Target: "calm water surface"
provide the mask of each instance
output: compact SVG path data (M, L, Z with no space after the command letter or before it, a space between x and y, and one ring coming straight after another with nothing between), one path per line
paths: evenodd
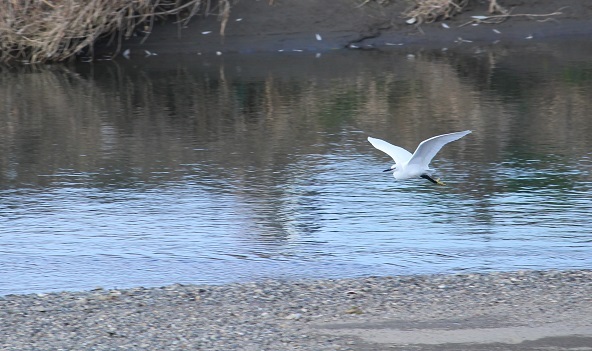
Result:
M0 294L190 283L216 284L270 278L288 279L538 269L592 268L592 174L592 45L534 44L516 49L500 46L427 51L366 52L302 53L229 57L152 57L134 61L100 62L90 65L0 68ZM444 148L432 165L448 186L438 187L424 180L397 182L383 171L393 162L365 140L369 134L413 150L418 142L433 135L472 128L472 134Z

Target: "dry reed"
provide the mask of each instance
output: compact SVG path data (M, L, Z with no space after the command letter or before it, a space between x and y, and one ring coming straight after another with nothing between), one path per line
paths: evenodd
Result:
M222 24L221 29L222 33L228 17L229 0L59 0L2 0L0 4L0 63L16 60L30 63L66 60L88 49L91 55L93 44L100 38L108 37L121 39L130 37L138 26L143 26L144 35L148 35L155 20L168 16L175 16L178 22L187 21L200 11L206 14L214 9L218 9Z
M414 0L415 4L403 13L403 16L416 19L418 24L425 23L430 23L443 18L445 19L449 18L462 11L463 8L468 4L469 0Z

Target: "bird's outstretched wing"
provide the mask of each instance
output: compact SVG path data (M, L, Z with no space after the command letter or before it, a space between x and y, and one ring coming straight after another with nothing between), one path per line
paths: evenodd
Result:
M448 143L459 139L472 132L473 131L467 130L466 131L450 133L436 136L423 141L420 143L409 161L407 165L416 165L427 169L429 164L436 154L440 151L442 147Z
M384 152L390 156L394 160L396 164L403 164L407 162L412 158L412 154L408 151L400 147L391 144L385 141L376 138L368 137L368 141L377 149Z

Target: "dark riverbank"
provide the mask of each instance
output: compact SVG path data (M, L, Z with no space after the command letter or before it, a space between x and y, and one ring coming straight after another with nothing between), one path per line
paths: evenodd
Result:
M93 1L85 5L71 0L54 4L50 1L20 0L0 5L0 11L12 14L0 23L4 28L0 33L0 61L25 63L60 62L77 57L87 63L95 59L110 59L119 53L128 58L130 53L146 55L157 54L221 54L230 52L315 51L346 48L371 49L389 46L414 45L424 47L449 47L461 44L507 43L549 39L586 37L592 34L592 3L577 0L537 1L498 0L501 8L490 14L490 0L472 0L448 18L438 15L434 18L423 18L420 11L413 13L410 1L334 0L318 2L311 0L207 0L113 2Z
M123 43L122 51L129 49L131 54L144 55L148 52L159 54L222 54L232 52L244 53L278 51L322 51L346 48L361 48L366 49L408 46L448 48L460 45L479 45L495 43L516 44L552 39L587 37L592 33L592 4L576 0L544 1L503 1L499 2L509 11L510 17L489 17L485 19L476 19L472 16L488 16L488 1L472 1L461 14L447 20L411 26L402 14L409 5L405 2L393 2L382 6L373 1L360 5L354 2L337 0L319 2L311 0L286 0L273 2L252 0L242 0L233 5L223 36L220 33L221 22L217 16L195 17L185 28L170 22L156 26L146 40L141 36ZM102 49L108 53L112 48Z
M287 282L274 280L251 283L216 286L191 286L175 285L154 289L96 290L84 292L20 295L8 295L0 298L0 348L5 351L18 350L228 350L435 350L592 350L592 271L525 271L510 273L389 277Z

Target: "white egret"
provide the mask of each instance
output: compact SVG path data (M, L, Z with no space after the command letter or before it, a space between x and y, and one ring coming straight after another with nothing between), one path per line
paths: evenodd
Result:
M377 138L368 137L368 141L376 148L386 153L395 161L395 164L383 172L392 171L395 179L400 180L415 178L423 178L428 180L435 184L444 185L438 178L433 180L429 164L436 154L440 151L442 147L448 143L459 139L472 132L469 130L451 133L435 136L421 142L413 154L404 149Z

